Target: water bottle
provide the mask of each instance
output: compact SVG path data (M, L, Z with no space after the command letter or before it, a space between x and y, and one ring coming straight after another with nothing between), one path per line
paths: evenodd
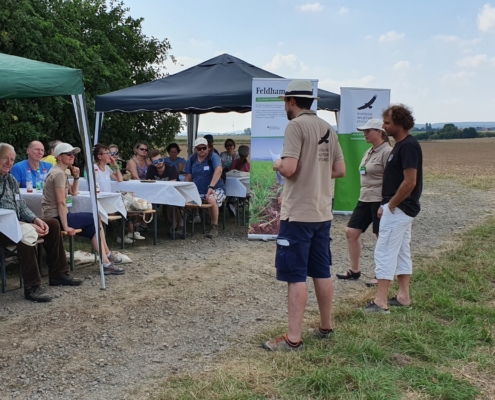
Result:
M27 169L26 182L26 188L28 193L32 193L33 191L33 185L32 176L30 168Z
M45 183L47 178L48 173L46 168L43 168L43 172L41 176L43 184L43 188L45 187Z
M43 182L41 174L40 168L38 168L36 174L36 190L38 191L42 191L43 189Z
M97 165L94 166L95 181L96 193L99 194L100 192L100 184L99 173L99 169Z

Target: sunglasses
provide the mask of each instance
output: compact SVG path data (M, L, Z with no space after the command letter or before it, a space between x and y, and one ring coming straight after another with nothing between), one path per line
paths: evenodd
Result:
M112 156L116 156L119 155L119 151L114 151L116 152L112 152L108 153Z
M75 156L75 154L71 152L66 152L68 153L61 153L62 155L71 156Z
M151 162L155 165L156 165L160 163L163 163L164 162L164 158L162 157L160 158Z
M139 148L139 150L144 151L146 151L147 153L148 149L146 148Z
M196 150L199 151L204 151L208 148L206 147L196 147Z
M234 144L228 144L224 147L234 147Z

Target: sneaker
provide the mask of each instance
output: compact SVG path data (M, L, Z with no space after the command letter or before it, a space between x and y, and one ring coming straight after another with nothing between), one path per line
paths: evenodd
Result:
M145 237L141 235L139 231L135 231L134 233L130 232L126 235L126 237L132 240L144 240L145 238Z
M372 301L365 307L364 311L367 313L374 313L389 314L390 312L388 308L384 309L374 303L374 301Z
M109 266L103 266L104 268L104 275L121 275L125 273L125 270L122 268L115 268L111 262Z
M234 203L228 203L228 210L230 215L234 217L236 216L236 208Z
M27 288L26 288L24 292L25 299L30 300L36 302L48 302L52 301L52 297L47 294L39 285L38 285Z
M322 332L322 331L319 326L313 330L313 335L320 339L327 339L333 336L334 331L331 329L326 332Z
M277 338L271 341L268 341L264 343L262 347L267 350L272 351L298 351L303 350L304 346L302 341L296 346L291 346L288 342L287 334L285 335Z
M206 237L209 238L217 238L218 236L218 226L216 225L212 225L208 234L206 234Z
M84 282L80 279L74 278L71 276L67 274L62 274L59 278L55 279L49 279L49 285L52 286L79 286Z
M196 215L193 219L193 223L201 223L201 219L199 215Z
M127 244L132 244L135 242L132 239L127 236L125 236L124 239L124 243ZM122 241L123 240L119 237L117 237L117 243L119 243L119 245Z
M122 262L122 258L116 254L115 254L112 252L110 252L110 254L108 256L109 261L112 263L117 264Z

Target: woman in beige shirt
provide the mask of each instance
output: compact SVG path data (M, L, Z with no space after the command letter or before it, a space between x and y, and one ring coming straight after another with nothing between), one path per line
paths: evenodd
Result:
M371 119L363 126L356 129L359 131L363 131L366 141L372 144L371 148L365 152L360 165L361 187L360 195L358 203L352 214L346 229L346 235L351 263L349 269L345 273L336 274L337 278L349 280L356 280L360 278L361 274L359 264L361 253L361 247L360 236L372 224L373 233L378 237L379 225L379 219L377 214L382 200L382 186L383 174L387 160L392 149L389 143L388 137L383 127L383 121L380 119ZM366 285L374 285L373 281Z

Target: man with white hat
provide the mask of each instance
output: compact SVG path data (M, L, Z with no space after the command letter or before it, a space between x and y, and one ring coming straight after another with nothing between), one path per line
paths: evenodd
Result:
M277 271L277 279L288 283L288 300L289 322L288 331L285 335L265 343L263 347L268 350L299 350L303 348L302 337L302 324L307 298L307 276L313 278L320 315L320 323L313 333L320 338L328 338L333 331L331 321L333 293L333 285L330 272L331 259L330 244L330 230L332 217L332 190L331 179L345 176L345 165L341 149L335 132L327 122L319 118L310 108L315 98L311 82L303 80L294 80L289 83L284 96L278 97L285 101L285 110L290 121L285 131L283 152L280 159L274 162L273 169L281 174L285 179L275 264Z

